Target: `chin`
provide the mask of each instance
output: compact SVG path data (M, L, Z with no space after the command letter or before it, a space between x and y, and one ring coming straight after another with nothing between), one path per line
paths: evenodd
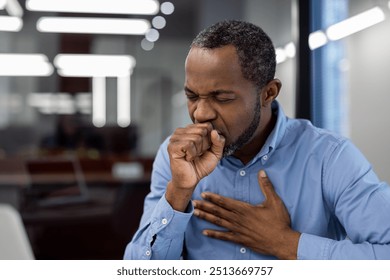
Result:
M233 144L232 146L231 144L226 146L225 145L223 152L223 157L227 157L232 155L236 152L237 148L236 145Z

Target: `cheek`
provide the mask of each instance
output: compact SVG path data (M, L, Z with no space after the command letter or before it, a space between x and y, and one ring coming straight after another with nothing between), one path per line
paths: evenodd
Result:
M194 121L195 123L194 116L195 106L191 105L188 101L187 103L187 109L189 116L194 124Z
M224 114L221 118L225 126L226 131L227 135L226 135L228 142L233 142L244 132L251 120L251 116L252 114L246 109L240 109L236 108L232 109L230 114Z

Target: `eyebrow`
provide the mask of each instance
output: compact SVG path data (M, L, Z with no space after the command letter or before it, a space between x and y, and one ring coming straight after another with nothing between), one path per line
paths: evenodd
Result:
M211 92L207 93L214 96L222 94L235 94L235 92L230 90L218 89L220 90L215 90ZM188 93L199 95L199 94L195 92L186 86L184 88L185 92L190 92Z

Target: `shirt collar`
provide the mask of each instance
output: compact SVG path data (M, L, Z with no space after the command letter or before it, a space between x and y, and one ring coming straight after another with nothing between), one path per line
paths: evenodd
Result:
M273 129L267 139L265 143L260 151L251 162L252 163L265 156L266 155L270 157L275 149L280 143L285 133L286 128L287 118L283 111L283 110L278 101L275 100L271 105L272 112L277 118L275 125Z

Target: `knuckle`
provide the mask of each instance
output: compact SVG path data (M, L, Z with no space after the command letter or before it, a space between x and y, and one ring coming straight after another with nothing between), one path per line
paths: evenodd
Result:
M218 218L214 219L214 224L218 225L219 226L223 225L222 224L222 219L220 217L216 217Z
M210 209L210 212L214 215L218 216L220 213L218 208L214 206Z
M224 206L225 205L225 201L223 197L218 197L218 199L216 201L217 204L221 206Z

